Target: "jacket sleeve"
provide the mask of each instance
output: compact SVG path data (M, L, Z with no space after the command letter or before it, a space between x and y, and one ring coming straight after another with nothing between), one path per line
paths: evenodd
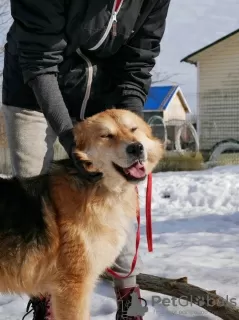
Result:
M58 66L62 59L62 53L66 46L66 42L64 38L65 23L64 0L11 0L11 14L14 20L16 41L18 47L19 61L23 76L24 82L28 84L32 89L36 97L36 99L45 117L55 132L59 137L61 143L69 155L73 144L72 122L60 91L56 75L58 72Z
M19 57L25 83L34 78L35 76L47 73L56 73L58 70L58 65L62 60L62 52L66 46L66 42L64 36L65 19L64 12L64 0L11 0L11 13L15 23L17 41L18 45Z
M170 0L158 0L156 5L148 16L144 23L141 27L126 45L122 47L114 57L114 66L112 67L117 85L117 89L121 91L121 100L117 103L116 107L126 108L139 114L141 114L151 83L151 75L150 73L155 64L155 58L160 54L160 43L165 30L165 26Z

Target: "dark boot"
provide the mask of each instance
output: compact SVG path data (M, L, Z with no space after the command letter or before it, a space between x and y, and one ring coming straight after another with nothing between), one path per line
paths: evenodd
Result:
M147 303L145 299L141 298L140 294L140 290L138 286L134 287L121 289L115 288L115 294L116 292L118 310L116 316L116 320L143 320L143 317L148 310Z
M45 297L37 298L34 297L29 300L26 310L26 313L23 318L22 320L24 320L28 314L29 315L32 311L33 313L33 319L31 320L51 320L51 316L50 297L46 298Z

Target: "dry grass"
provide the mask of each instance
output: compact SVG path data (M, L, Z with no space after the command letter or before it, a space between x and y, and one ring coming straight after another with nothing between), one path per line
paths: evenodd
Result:
M201 153L196 154L192 152L185 153L184 155L180 155L179 153L175 152L167 152L164 157L159 163L154 172L179 171L192 171L199 170L203 169L203 161L204 163L203 157Z

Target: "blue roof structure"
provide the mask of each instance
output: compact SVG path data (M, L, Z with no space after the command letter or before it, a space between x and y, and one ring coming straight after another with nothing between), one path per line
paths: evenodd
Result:
M144 107L144 111L154 111L165 110L169 104L175 93L180 88L177 86L154 86L150 88L147 100L146 101Z

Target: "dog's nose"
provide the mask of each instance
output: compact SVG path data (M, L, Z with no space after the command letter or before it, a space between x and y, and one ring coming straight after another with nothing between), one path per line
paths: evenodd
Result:
M139 157L143 154L144 150L144 148L142 144L138 142L137 143L133 143L127 146L126 150L129 155L133 155L134 156Z

